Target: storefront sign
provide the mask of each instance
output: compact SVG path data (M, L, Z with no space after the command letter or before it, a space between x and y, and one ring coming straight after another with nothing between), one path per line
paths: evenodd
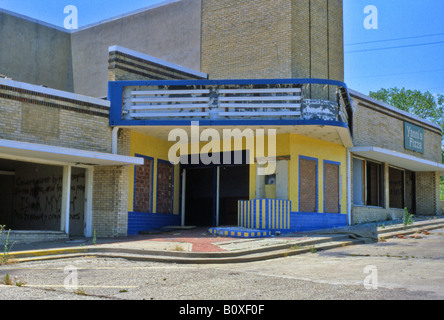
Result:
M424 153L424 129L409 123L405 122L404 137L405 135L405 149L413 151L420 153Z

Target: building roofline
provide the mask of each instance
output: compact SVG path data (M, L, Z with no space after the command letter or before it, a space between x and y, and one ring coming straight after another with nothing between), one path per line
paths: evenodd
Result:
M130 16L143 12L147 11L174 3L182 1L183 0L166 0L159 3L132 11L96 22L84 26L74 30L70 30L47 22L40 20L8 10L0 8L0 13L3 13L31 22L50 28L67 33L67 34L71 34L87 29L103 24L124 18Z
M21 89L43 94L69 99L85 102L106 107L110 107L110 102L106 100L101 99L70 92L55 89L37 85L17 81L7 78L0 78L0 85Z
M181 0L167 0L142 8L138 9L116 16L109 18L93 23L86 25L75 30L71 30L71 33L74 33L87 29L103 24L124 18L130 16L154 9L174 3L183 1Z
M425 119L407 112L395 107L388 104L380 101L369 96L351 89L348 89L349 93L353 101L353 97L356 97L367 101L368 102L376 105L383 108L401 115L411 119L429 126L431 126L442 131L442 127L437 124Z
M189 74L206 79L208 79L208 74L192 69L172 63L152 56L136 51L116 45L114 45L109 47L109 52L114 52L114 51L122 53L144 60L169 68L173 69Z
M27 16L11 11L1 8L0 9L0 13L4 13L21 19L34 23L63 32L68 33L72 33L68 30L64 28L47 22L40 20Z

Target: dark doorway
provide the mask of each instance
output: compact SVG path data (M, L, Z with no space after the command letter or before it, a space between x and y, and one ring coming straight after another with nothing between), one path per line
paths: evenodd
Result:
M404 182L404 171L400 170L390 167L389 170L389 202L390 208L396 208L403 209L405 205L404 196L405 187Z
M242 165L240 166L230 166L220 167L219 203L219 225L238 225L238 200L249 200L249 165Z
M12 228L13 220L12 221L13 215L13 206L14 184L14 174L11 172L0 172L0 225L4 225L6 229Z
M238 200L249 200L249 173L248 152L245 151L228 153L220 153L215 156L220 159L222 164L214 164L206 165L202 163L190 164L183 164L181 168L185 170L185 185L180 187L185 188L185 199L182 198L185 213L184 222L186 226L205 226L238 225ZM187 163L191 163L191 156L189 156ZM228 158L228 162L222 161Z
M186 181L185 224L189 226L213 226L213 221L214 189L214 168L212 167L202 168L190 168L186 170Z

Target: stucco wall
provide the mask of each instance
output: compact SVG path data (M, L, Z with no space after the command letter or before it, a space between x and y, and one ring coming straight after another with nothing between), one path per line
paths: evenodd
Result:
M183 0L116 19L77 31L72 34L72 49L74 77L74 89L76 93L97 97L103 97L107 95L108 68L108 50L110 46L117 45L146 54L186 67L196 70L200 70L200 30L201 0Z
M66 32L46 25L28 18L24 18L0 9L0 73L13 79L38 85L43 85L53 88L66 91L73 91L72 69L71 56L71 35Z

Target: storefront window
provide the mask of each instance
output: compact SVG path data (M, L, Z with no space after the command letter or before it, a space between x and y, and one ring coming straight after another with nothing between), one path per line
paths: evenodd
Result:
M355 158L353 160L353 201L354 205L376 206L380 207L384 206L384 169L382 164Z

